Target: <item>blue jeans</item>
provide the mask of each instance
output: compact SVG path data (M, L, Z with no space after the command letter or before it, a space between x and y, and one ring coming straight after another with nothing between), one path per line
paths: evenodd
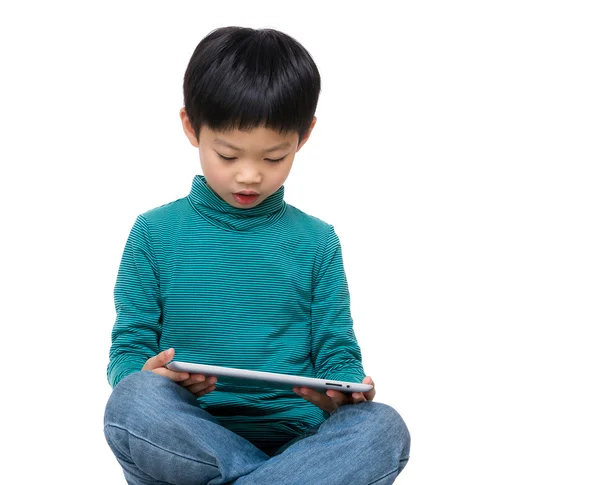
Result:
M140 371L125 377L114 389L106 406L104 432L109 445L123 469L126 480L131 485L169 484L184 485L265 485L321 485L382 485L392 484L409 460L410 436L402 417L391 407L374 401L340 406L323 423L292 440L269 455L244 438L220 425L219 421L199 406L195 396L185 388L167 378L148 371Z

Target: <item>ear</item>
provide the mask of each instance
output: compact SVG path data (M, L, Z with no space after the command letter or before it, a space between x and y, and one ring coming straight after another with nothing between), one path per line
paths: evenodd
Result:
M185 108L181 108L179 113L185 135L194 147L199 147L199 142L195 134L190 121L185 110Z
M297 149L296 151L297 153L300 149L306 142L309 138L318 118L315 117L314 116L308 131L303 139L299 144Z

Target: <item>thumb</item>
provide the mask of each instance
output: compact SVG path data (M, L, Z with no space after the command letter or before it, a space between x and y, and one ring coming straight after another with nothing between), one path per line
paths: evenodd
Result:
M173 358L174 354L174 348L170 348L161 352L155 356L149 359L143 369L144 370L153 370L157 368L163 367Z
M165 350L157 355L157 359L160 363L161 366L164 365L170 361L171 361L174 355L174 349L172 348L168 348L170 349Z

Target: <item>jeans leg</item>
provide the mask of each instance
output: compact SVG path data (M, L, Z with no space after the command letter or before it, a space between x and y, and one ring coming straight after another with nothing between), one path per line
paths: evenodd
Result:
M385 404L371 401L357 404L346 405L339 408L318 428L317 432L297 441L250 473L235 480L232 485L257 485L261 484L284 485L388 485L393 483L408 461L410 449L410 434L403 420L396 410Z
M167 378L148 371L140 371L125 377L114 389L108 401L105 412L104 431L108 443L123 469L127 482L131 485L156 485L161 484L192 485L220 485L252 472L270 458L247 440L223 427L216 419L198 405L195 396L185 388Z

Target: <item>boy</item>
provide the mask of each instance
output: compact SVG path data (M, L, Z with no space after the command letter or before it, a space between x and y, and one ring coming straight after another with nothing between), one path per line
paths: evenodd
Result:
M392 407L373 401L375 390L349 396L333 390L323 394L303 388L293 392L219 385L214 377L170 371L164 366L176 356L176 360L374 384L362 371L361 353L353 332L349 298L339 240L332 226L283 202L284 186L296 153L306 143L316 122L314 115L320 90L320 73L307 51L296 40L276 30L229 27L214 30L195 48L184 77L184 107L180 113L184 132L193 146L198 148L203 175L195 175L189 196L138 215L127 240L114 291L117 316L113 331L107 375L113 390L105 411L105 435L130 484L357 484L392 484L409 457L410 435L400 415Z

